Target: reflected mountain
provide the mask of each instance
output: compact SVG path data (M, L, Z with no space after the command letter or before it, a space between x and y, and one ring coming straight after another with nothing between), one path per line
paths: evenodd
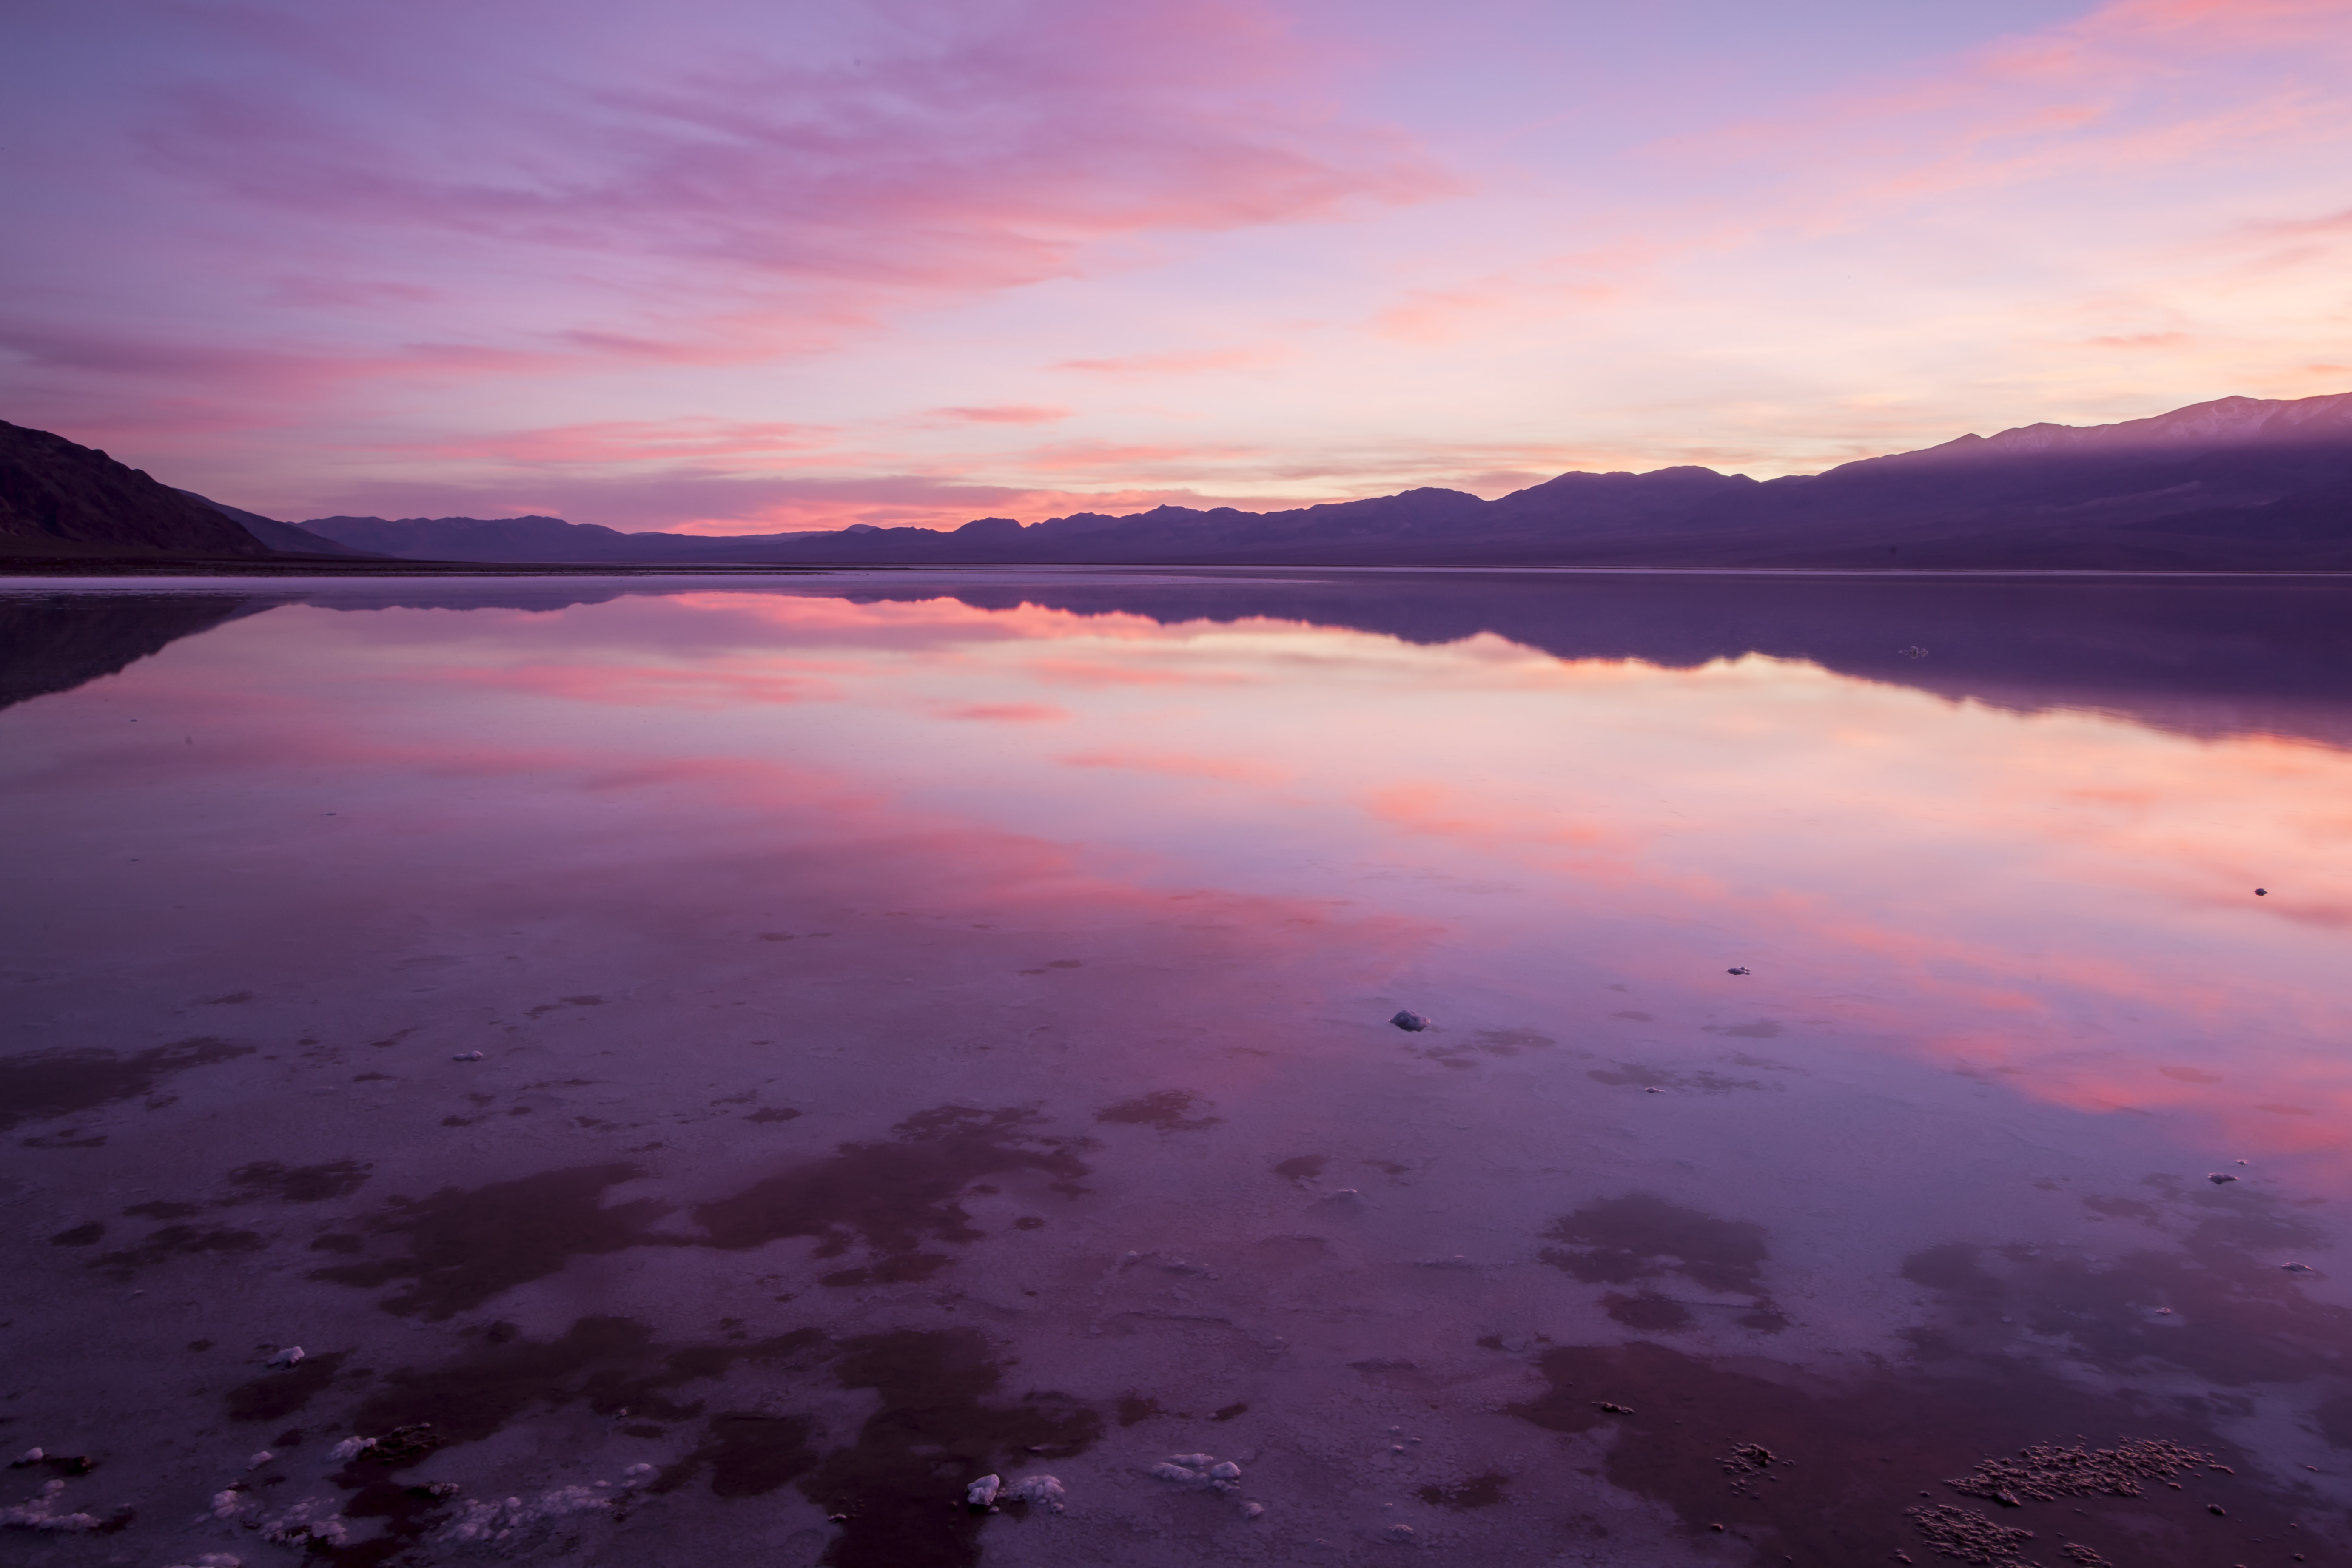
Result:
M1034 605L1084 616L1140 616L1164 625L1268 619L1362 631L1429 646L1489 634L1565 660L1628 659L1679 669L1753 654L1810 662L1839 674L2026 712L2085 708L2198 738L2265 732L2352 746L2352 583L2332 580L2033 579L1800 575L1235 569L1042 577L1024 573L793 578L789 592L894 603L948 598L990 612ZM394 608L554 610L677 590L672 584L555 578L475 584L422 583L280 596L68 596L0 602L0 652L8 673L0 701L70 689L229 619L288 603L346 612ZM748 577L730 581L727 592L775 591Z
M69 690L114 673L179 641L237 618L273 607L269 601L219 595L57 595L0 598L0 708L38 696Z

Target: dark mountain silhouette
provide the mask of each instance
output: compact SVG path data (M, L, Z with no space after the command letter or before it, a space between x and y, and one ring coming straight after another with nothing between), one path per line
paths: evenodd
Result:
M937 564L989 563L1861 567L1953 569L2352 570L2352 394L2291 401L2230 397L2111 426L2035 425L1765 482L1688 466L1641 473L1569 473L1491 501L1459 491L1425 488L1387 497L1264 513L1166 506L1130 515L1075 514L1024 527L1012 519L982 518L951 531L856 526L840 531L719 539L660 533L630 534L551 519L316 520L304 526L351 545L418 558L522 561L739 562Z
M1036 605L1087 616L1134 615L1169 625L1260 618L1364 631L1430 647L1489 633L1566 660L1633 660L1675 669L1754 654L1811 662L1843 675L2015 710L2090 710L2197 738L2267 732L2352 748L2352 582L2179 581L2148 577L1970 578L1951 576L1346 571L1263 567L1232 574L1193 568L1181 577L1110 572L1044 581L979 573L955 585L809 580L794 590L901 602L949 597L987 611ZM427 579L228 598L79 596L0 603L0 699L68 689L233 616L290 603L350 613L396 607L555 610L667 589L630 586L626 578L551 577L455 584Z
M80 446L53 434L0 422L0 557L47 559L88 557L173 557L256 558L269 556L270 547L215 507L160 483L143 472L113 460L104 451Z
M278 521L215 500L184 489L179 492L211 508L239 524L274 551L297 554L321 555L382 561L389 557L341 543L292 523Z
M0 598L0 708L37 696L68 690L110 675L182 638L202 633L232 619L274 606L269 602L219 595L58 595Z

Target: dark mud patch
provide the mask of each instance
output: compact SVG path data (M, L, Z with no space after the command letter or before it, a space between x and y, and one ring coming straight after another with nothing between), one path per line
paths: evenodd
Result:
M1095 1118L1097 1122L1152 1126L1163 1131L1199 1131L1219 1124L1223 1119L1213 1116L1193 1116L1189 1113L1208 1104L1202 1096L1186 1089L1167 1089L1134 1098L1097 1110Z
M730 1413L712 1416L698 1447L679 1461L665 1469L651 1489L660 1492L674 1489L701 1471L709 1471L712 1494L722 1498L761 1496L804 1477L818 1465L819 1456L811 1445L814 1425L802 1417L752 1413Z
M1727 1093L1738 1090L1780 1089L1780 1086L1759 1080L1732 1079L1706 1068L1694 1073L1677 1073L1639 1063L1621 1062L1613 1068L1589 1068L1588 1078L1611 1087L1638 1087L1647 1089L1693 1090L1708 1093Z
M315 1203L350 1196L366 1184L372 1166L347 1159L312 1165L290 1167L276 1161L253 1163L231 1171L228 1179L235 1193L230 1203L252 1202L268 1198L289 1204Z
M127 1217L145 1217L164 1220L184 1218L201 1213L201 1206L194 1204L163 1200L155 1200L128 1206L121 1212Z
M1689 1310L1682 1304L1654 1292L1646 1291L1633 1295L1612 1292L1602 1297L1602 1304L1610 1319L1628 1327L1649 1332L1675 1332L1692 1328L1695 1321Z
M795 1109L776 1107L763 1107L746 1114L743 1119L757 1123L776 1123L786 1122L799 1118L803 1113Z
M2294 1531L2285 1526L2309 1500L2266 1489L2239 1463L2236 1476L2204 1468L2184 1475L2182 1491L2154 1485L2145 1494L1985 1505L1954 1489L1946 1478L1969 1479L1983 1461L2046 1446L2054 1434L2103 1434L2105 1441L2159 1439L2200 1450L2221 1448L2196 1400L2167 1401L2133 1390L2111 1396L2080 1390L2029 1363L2003 1356L1969 1357L1927 1373L1884 1369L1835 1387L1802 1370L1745 1359L1736 1368L1643 1341L1617 1346L1552 1348L1535 1361L1543 1390L1508 1413L1544 1429L1571 1435L1609 1428L1604 1473L1612 1484L1669 1506L1694 1538L1721 1522L1765 1562L1831 1564L1885 1563L1925 1548L1912 1509L1952 1507L2032 1532L2054 1554L2070 1542L2145 1568L2185 1568L2246 1560L2249 1535L2276 1543L2332 1534L2336 1527L2315 1507ZM1725 1454L1769 1453L1770 1465L1727 1466ZM2227 1506L2226 1525L2207 1505Z
M1749 1038L1777 1038L1784 1032L1783 1026L1777 1021L1760 1018L1749 1022L1727 1026L1709 1025L1702 1026L1705 1032L1717 1033L1734 1037Z
M468 1190L451 1187L425 1199L393 1198L363 1225L368 1246L399 1247L399 1253L312 1270L308 1278L364 1289L403 1281L402 1289L382 1303L386 1310L440 1322L507 1289L559 1272L573 1257L608 1253L641 1245L685 1245L680 1239L649 1235L648 1227L672 1206L648 1198L604 1207L600 1201L604 1189L647 1174L634 1163L610 1163L558 1170Z
M473 1335L468 1350L436 1366L391 1372L352 1415L352 1430L373 1436L407 1427L430 1426L440 1447L483 1440L525 1413L582 1405L599 1415L648 1417L671 1422L694 1418L704 1408L699 1402L681 1403L671 1394L689 1384L723 1378L737 1363L777 1364L823 1346L822 1336L813 1330L797 1331L763 1340L665 1348L644 1323L611 1315L581 1318L559 1339L534 1342L504 1324L493 1324ZM423 1458L421 1451L393 1462L397 1468ZM349 1473L355 1482L366 1477L356 1464Z
M1131 1394L1120 1397L1117 1402L1115 1411L1118 1426L1127 1428L1166 1413L1156 1399ZM2352 1411L2347 1411L2347 1418L2352 1418Z
M843 1387L875 1390L880 1405L864 1424L854 1445L829 1452L801 1489L831 1514L847 1516L822 1561L831 1568L960 1568L977 1562L984 1516L952 1504L961 1489L985 1473L1002 1473L1011 1481L1051 1458L1078 1454L1100 1439L1100 1415L1058 1394L1033 1393L1005 1405L990 1403L1003 1378L981 1335L967 1330L896 1331L846 1341L835 1373Z
M1545 1248L1542 1259L1588 1283L1624 1284L1670 1272L1682 1274L1702 1288L1718 1291L1760 1293L1760 1269L1769 1256L1762 1227L1751 1222L1723 1220L1696 1210L1676 1206L1652 1194L1636 1194L1596 1201L1555 1222L1543 1235L1546 1239L1568 1244L1568 1248Z
M1032 1130L1043 1119L1020 1108L990 1111L951 1106L923 1112L898 1124L891 1142L841 1144L831 1156L810 1162L692 1211L711 1247L738 1251L792 1237L815 1237L817 1258L837 1258L860 1245L876 1256L868 1269L932 1269L925 1242L971 1243L982 1237L958 1199L985 1178L1031 1172L1052 1177L1054 1190L1076 1194L1089 1169L1077 1156L1093 1146L1088 1140L1049 1136Z
M74 1247L94 1245L103 1238L106 1227L102 1222L92 1221L56 1233L47 1238L47 1244L53 1247Z
M0 1058L0 1131L25 1122L57 1118L148 1094L172 1074L222 1063L252 1054L254 1048L209 1037L197 1037L126 1055L96 1048L65 1048Z
M1500 1504L1506 1500L1505 1489L1512 1479L1506 1473L1495 1471L1482 1474L1448 1486L1431 1484L1419 1488L1416 1494L1422 1500L1432 1505L1459 1511Z
M1328 1157L1318 1153L1291 1157L1276 1163L1272 1167L1274 1173L1301 1185L1318 1178L1328 1165Z
M279 1421L302 1410L334 1381L349 1352L339 1352L308 1357L291 1368L250 1381L228 1391L225 1403L229 1418L238 1422Z
M1511 1058L1530 1051L1556 1049L1558 1044L1552 1037L1527 1030L1480 1030L1467 1040L1422 1047L1409 1046L1404 1048L1411 1054L1452 1068L1467 1069L1478 1065L1482 1058ZM1591 1053L1574 1049L1567 1054L1580 1058L1589 1057Z
M136 1247L103 1254L91 1261L90 1267L123 1276L176 1258L194 1256L242 1254L260 1250L267 1245L264 1237L255 1232L243 1229L171 1225L152 1233Z

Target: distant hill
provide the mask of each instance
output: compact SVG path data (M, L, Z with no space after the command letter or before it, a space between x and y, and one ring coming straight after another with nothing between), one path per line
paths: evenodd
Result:
M215 507L172 489L97 450L50 433L0 422L0 557L59 558L142 556L252 558L270 556L270 547Z
M379 560L387 558L375 552L352 547L293 524L271 519L214 500L190 490L180 492L216 510L239 524L273 550L284 552Z
M618 531L552 519L315 520L303 526L361 548L442 560L935 563L1507 564L2162 570L2352 569L2352 394L2287 401L2230 397L2118 425L2082 427L2038 424L1766 482L1692 466L1638 473L1568 473L1491 501L1454 489L1423 489L1368 500L1269 512L1163 507L1126 515L1079 513L1025 527L1011 519L981 519L951 531L858 526L831 532L719 538Z
M342 515L308 520L299 526L308 532L366 551L413 560L499 563L570 563L724 562L762 558L755 553L813 536L799 533L718 538L662 532L625 533L599 525L573 523L557 518L537 515L484 520L466 517L387 519Z

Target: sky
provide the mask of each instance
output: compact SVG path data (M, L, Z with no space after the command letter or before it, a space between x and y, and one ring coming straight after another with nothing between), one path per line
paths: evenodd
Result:
M2032 422L2107 423L2230 395L2294 398L2352 389L2352 0L1790 0L1786 3L1346 0L15 0L0 59L0 172L11 220L0 259L0 419L57 431L218 500L278 517L552 514L620 529L736 533L1192 505L1292 506L1436 484L1493 497L1565 471L1700 464L1765 478Z

